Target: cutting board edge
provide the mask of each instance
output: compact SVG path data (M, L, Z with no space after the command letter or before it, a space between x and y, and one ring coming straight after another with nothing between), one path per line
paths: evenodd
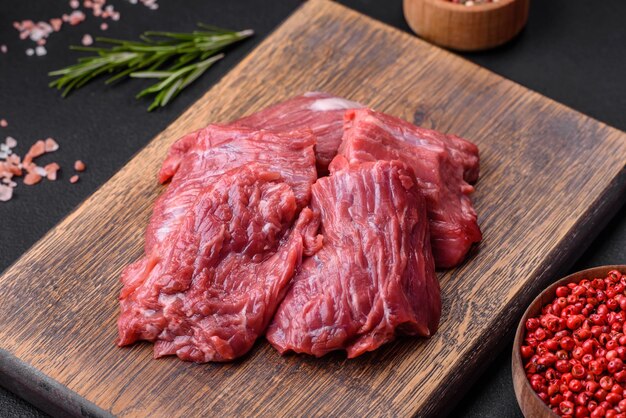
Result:
M56 380L48 376L39 370L18 358L6 350L0 348L0 386L27 401L46 413L56 417L78 417L113 418L112 414L81 396Z

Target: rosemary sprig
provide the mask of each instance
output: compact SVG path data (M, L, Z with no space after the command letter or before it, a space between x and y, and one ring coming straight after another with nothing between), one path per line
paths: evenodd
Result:
M93 55L79 58L77 63L48 74L57 78L48 85L63 91L63 97L103 74L113 74L105 82L109 84L127 77L160 80L135 96L139 98L149 95L156 95L148 111L165 106L185 88L198 78L217 61L225 56L220 52L230 45L253 35L253 30L235 31L199 24L200 30L189 33L159 32L153 31L144 33L139 42L105 38L96 38L98 42L110 44L110 47L89 47L73 46L72 50L96 53Z

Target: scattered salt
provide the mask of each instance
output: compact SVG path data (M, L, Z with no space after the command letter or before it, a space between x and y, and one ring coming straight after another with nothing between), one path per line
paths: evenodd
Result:
M69 16L67 21L68 21L70 25L74 26L79 24L80 23L85 20L86 16L83 12L79 10L74 10Z
M63 23L63 20L59 18L52 18L54 19L50 19L50 23L54 31L57 32L60 30Z
M59 146L57 142L52 138L47 138L44 142L44 148L45 152L53 152L59 149Z
M48 180L55 181L57 178L57 173L59 169L60 171L60 166L56 163L50 163L44 167Z
M89 46L93 44L93 39L91 35L87 34L85 34L82 39L81 43L85 46Z
M3 45L0 45L0 52L5 53L7 53L8 49L8 48L5 44L1 44Z
M79 180L79 176L77 175L73 175L69 180L71 184L77 183Z
M6 119L0 119L0 127L6 128L8 125L8 121L7 123Z
M81 160L77 160L76 162L75 160L74 167L75 171L80 172L84 171L86 169L86 165Z
M47 50L43 47L46 43L48 38L51 33L60 31L64 22L74 26L79 24L85 20L87 9L91 10L93 16L114 21L120 20L121 16L120 12L115 9L114 5L107 4L107 0L81 0L69 0L69 5L72 9L71 13L62 15L61 17L49 19L49 22L43 21L35 22L31 20L26 20L13 22L13 27L18 30L20 39L29 39L34 42L39 48L28 48L25 53L29 56L42 56L47 54ZM157 10L159 7L157 0L128 0L132 4L136 4L140 3L151 10ZM89 42L90 37L83 36L83 45L92 45L93 39ZM108 29L108 25L105 21L100 24L100 29L104 31ZM7 53L6 45L0 45L0 52Z
M5 144L10 148L14 148L17 144L17 142L13 137L9 136L5 138Z
M13 190L14 189L7 185L0 185L0 201L4 202L8 201L12 198Z
M38 183L42 180L42 176L34 172L29 172L24 178L23 183L26 185L34 185Z

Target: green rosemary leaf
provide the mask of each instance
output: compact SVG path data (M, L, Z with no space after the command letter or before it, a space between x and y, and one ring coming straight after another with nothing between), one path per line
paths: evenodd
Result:
M88 47L76 46L72 50L95 54L79 58L76 64L48 73L51 77L59 77L49 83L50 87L61 90L64 97L74 90L79 88L103 74L112 74L105 82L109 84L126 77L161 80L137 93L138 98L154 94L155 96L149 110L167 105L184 89L203 74L207 69L224 56L218 53L231 45L253 35L253 30L235 31L200 24L201 31L186 33L151 31L142 34L139 41L131 41L106 38L96 38L97 42L109 44L109 47L92 46Z

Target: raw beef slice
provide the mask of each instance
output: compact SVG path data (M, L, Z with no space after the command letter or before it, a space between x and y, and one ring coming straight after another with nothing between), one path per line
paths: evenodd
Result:
M206 128L184 137L172 146L158 178L163 182L171 178L171 183L155 204L152 216L145 235L145 256L127 267L122 274L121 280L124 285L120 298L122 313L118 322L120 345L126 345L140 339L159 340L173 343L171 331L166 327L177 322L183 323L191 330L191 323L202 326L200 318L162 314L172 310L168 297L161 298L160 288L186 289L189 282L204 273L189 268L177 272L172 269L183 255L189 259L195 256L177 247L192 239L200 239L208 246L212 239L218 239L219 247L210 247L226 260L227 239L234 239L242 245L241 238L249 238L248 248L255 249L264 236L282 237L294 219L279 225L269 222L264 223L263 236L251 234L246 219L253 215L266 216L262 212L267 201L258 202L259 208L250 207L248 215L240 210L246 202L230 201L214 208L232 211L228 225L224 225L226 232L235 236L222 238L200 235L207 232L207 228L193 229L189 223L203 206L213 204L223 191L214 187L230 188L235 192L246 184L227 183L238 179L229 176L246 176L248 191L261 190L261 185L252 190L254 172L274 173L273 185L280 177L281 191L264 191L265 195L276 199L281 196L294 204L281 201L272 202L292 214L283 219L290 218L309 202L312 185L316 178L314 150L315 139L310 132L301 131L286 133L259 132L244 128L233 128L211 125ZM191 339L185 351L176 352L181 358L202 361L228 359L227 353L213 353L194 349L195 340ZM269 247L254 255L252 263L265 262L268 257L282 249ZM276 274L284 274L287 278L292 270L291 258L284 258L284 264L273 265ZM232 279L233 286L257 267L249 263L240 267L252 269L246 273L243 269L238 279ZM193 303L185 291L177 296L181 304ZM264 308L263 321L268 320L272 313L258 301L254 308ZM155 354L160 355L166 352L161 345L155 346ZM225 261L212 259L211 263L221 266ZM237 346L232 355L240 355L242 347ZM256 196L240 194L242 199L251 199ZM241 167L250 167L247 171L231 171ZM297 254L296 249L282 256ZM261 331L251 328L252 336ZM269 183L271 179L258 178ZM190 298L196 297L191 291ZM239 261L247 262L245 257Z
M171 183L163 194L156 202L151 220L145 235L145 254L151 253L158 244L165 241L172 233L176 233L178 224L193 203L199 191L214 177L230 169L255 162L266 165L269 170L278 172L293 189L298 207L302 208L308 204L310 198L311 186L316 180L316 173L314 151L315 139L309 131L300 131L277 133L249 129L209 125L208 127L185 136L172 145L159 173L159 181L163 183L171 179Z
M279 131L309 128L316 137L317 141L315 149L317 161L320 172L324 173L328 165L336 154L341 141L344 115L346 109L361 108L362 104L321 92L309 92L302 95L274 105L231 123L231 126L240 126L252 128Z
M176 355L183 360L199 362L232 360L248 352L259 335L263 334L300 261L307 244L312 252L317 244L314 234L318 227L318 219L310 209L304 209L292 229L297 212L296 196L278 172L267 171L262 165L255 164L230 171L210 182L202 189L180 223L176 233L169 238L169 245L165 246L137 271L131 273L142 278L126 280L120 297L121 313L118 323L120 346L139 340L155 341L154 356Z
M475 189L463 179L463 169L445 144L430 142L420 143L398 139L399 132L405 132L403 139L407 137L411 125L402 120L367 109L346 111L346 126L339 154L344 157L335 159L331 165L331 173L347 163L382 160L399 160L407 164L412 170L420 190L426 198L430 228L431 243L436 265L440 268L452 267L462 262L472 245L483 238L477 222L477 217L468 195Z
M341 141L343 129L343 118L346 110L364 108L361 104L323 92L309 92L302 95L274 105L231 123L232 126L241 126L259 129L269 129L278 131L310 128L317 139L316 152L317 165L321 173L326 174L327 167L336 154ZM455 135L446 134L413 125L403 120L384 114L380 114L382 120L397 138L415 145L433 145L446 146L449 150L452 159L463 168L463 176L466 181L472 183L478 179L479 171L479 156L477 146L471 142Z
M305 259L293 280L292 286L276 313L266 337L281 354L290 351L321 356L331 351L346 349L349 358L374 350L399 334L425 336L431 336L437 329L441 311L440 291L431 254L425 205L411 172L400 162L381 161L346 166L331 176L319 179L313 186L311 208L321 214L323 246L314 256Z

